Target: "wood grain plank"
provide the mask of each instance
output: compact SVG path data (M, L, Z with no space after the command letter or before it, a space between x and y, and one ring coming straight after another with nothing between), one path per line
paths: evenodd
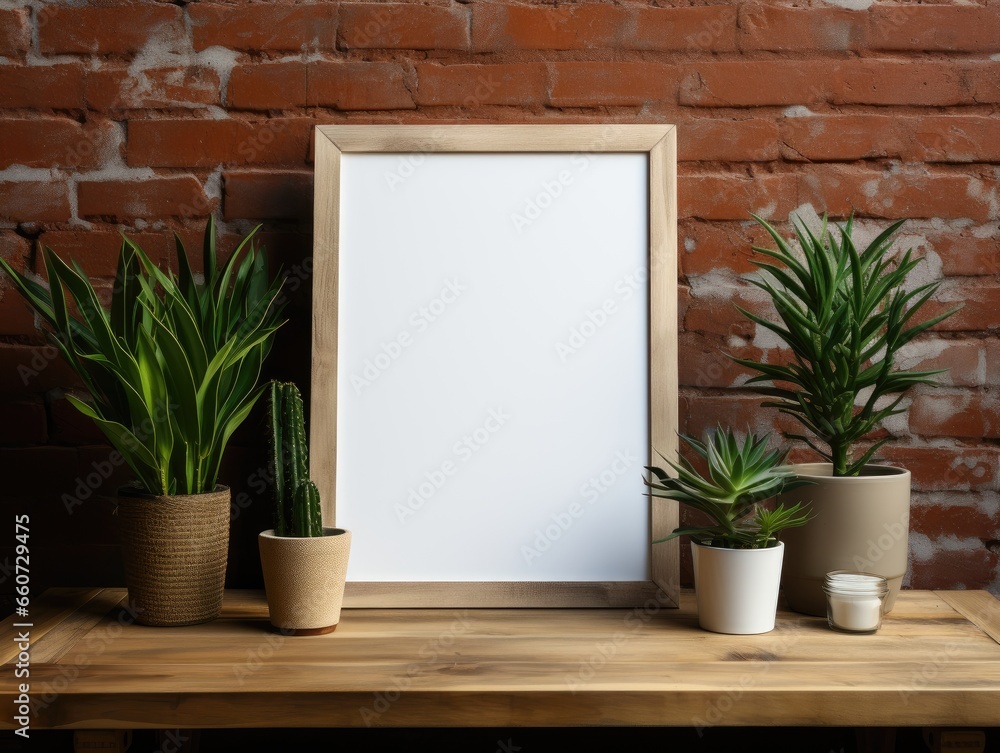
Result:
M673 127L661 125L611 124L587 125L459 125L410 125L396 126L382 125L376 128L366 125L357 126L345 125L318 126L317 130L333 143L342 153L399 152L458 152L485 153L514 151L531 152L648 152L663 138L664 130Z
M79 614L65 615L53 607L66 604L65 593L44 596L37 606L51 608L53 624L38 626L51 642L32 664L33 728L182 727L419 726L768 725L995 726L1000 724L1000 647L979 623L994 627L998 602L986 592L901 592L897 607L875 635L855 636L830 631L823 620L780 610L775 631L755 636L718 635L697 629L696 603L690 592L682 591L679 609L659 609L648 615L637 609L346 609L336 634L291 638L266 631L266 603L260 591L227 592L221 619L196 626L165 629L117 622L112 610L95 621L96 614L125 597L122 589L111 589L82 603ZM13 685L0 683L0 704L13 702ZM11 719L0 718L0 728L11 729Z
M29 609L29 616L23 619L13 615L3 620L2 644L0 644L0 663L5 664L9 663L17 657L19 650L13 639L22 629L13 627L15 623L32 623L30 630L32 647L39 646L47 634L68 619L77 619L76 612L98 596L102 590L98 588L52 588L33 600Z
M937 595L979 628L996 642L1000 643L1000 602L987 591L934 591Z

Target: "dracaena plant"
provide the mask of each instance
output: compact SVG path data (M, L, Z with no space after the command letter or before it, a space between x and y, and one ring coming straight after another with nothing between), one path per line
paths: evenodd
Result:
M49 337L89 391L89 402L67 394L67 399L82 413L93 419L135 474L141 487L150 494L194 494L212 491L216 487L222 455L233 432L247 416L264 389L258 385L261 366L281 322L280 277L270 281L265 251L255 246L250 232L221 269L217 263L214 223L210 218L204 235L204 276L194 275L182 242L175 234L179 273L159 269L141 248L124 235L109 309L105 308L79 264L69 265L46 246L42 251L49 286L22 275L0 258L0 263L26 301L49 326Z
M771 236L778 248L753 248L769 260L755 262L764 276L751 282L769 294L780 321L772 321L740 308L746 317L777 335L791 353L784 364L733 358L737 362L758 372L748 383L770 399L762 404L794 417L809 433L788 435L809 445L831 464L834 476L856 476L888 437L876 440L862 452L856 450L858 443L869 438L888 417L906 410L900 407L905 391L917 384L936 384L935 376L946 370L912 371L895 367L900 349L923 332L954 313L956 308L917 323L913 316L931 298L940 283L932 282L906 289L908 274L922 261L909 250L901 255L891 250L894 235L904 221L895 222L864 248L858 250L853 237L853 217L835 234L829 231L825 215L818 236L801 222L794 223L801 254L797 254L772 226L756 215L751 215Z
M741 443L731 430L720 427L703 442L683 434L680 438L707 464L707 475L701 472L682 455L678 462L663 458L677 476L672 476L660 467L646 466L650 476L643 480L649 488L649 496L675 500L703 513L713 522L709 525L679 527L660 542L685 534L702 545L735 549L757 549L774 547L778 544L777 534L784 529L804 525L811 517L799 502L788 508L781 505L768 510L762 503L779 494L807 483L784 464L786 451L768 449L769 434L760 437L750 432Z

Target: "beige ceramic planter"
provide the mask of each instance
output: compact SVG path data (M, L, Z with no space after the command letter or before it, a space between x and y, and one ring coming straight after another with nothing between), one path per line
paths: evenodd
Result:
M820 616L826 616L826 601L822 586L825 573L837 570L863 571L883 576L888 580L889 592L885 602L885 612L891 611L907 568L911 473L906 469L877 465L866 466L859 477L832 477L830 463L792 465L799 476L814 482L779 496L778 501L787 505L800 501L810 505L816 517L803 527L787 529L779 536L786 545L782 584L788 606L798 612Z
M343 529L324 527L324 535L320 537L278 537L272 528L259 534L259 545L271 625L277 630L287 635L316 635L332 632L339 622L343 599L352 532Z

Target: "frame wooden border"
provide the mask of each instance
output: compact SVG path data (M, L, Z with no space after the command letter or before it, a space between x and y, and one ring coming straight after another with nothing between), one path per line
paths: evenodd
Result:
M310 426L311 455L315 458L336 457L340 174L342 153L515 152L643 152L649 155L649 208L650 460L677 454L677 274L676 127L671 125L605 125L377 125L317 126L315 136L315 167L312 342ZM677 607L679 603L679 545L677 539L651 546L650 575L647 581L606 582L347 582L345 607L614 607L637 606ZM310 471L322 494L325 525L336 525L336 468L336 464L314 464ZM650 507L652 540L662 538L678 525L677 503L657 499Z

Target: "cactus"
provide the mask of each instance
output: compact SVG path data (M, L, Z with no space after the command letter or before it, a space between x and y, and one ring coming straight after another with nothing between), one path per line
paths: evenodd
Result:
M295 384L272 381L270 387L269 438L270 450L269 469L272 475L276 515L275 533L280 536L310 537L323 535L319 490L309 478L308 446L306 441L302 398Z

